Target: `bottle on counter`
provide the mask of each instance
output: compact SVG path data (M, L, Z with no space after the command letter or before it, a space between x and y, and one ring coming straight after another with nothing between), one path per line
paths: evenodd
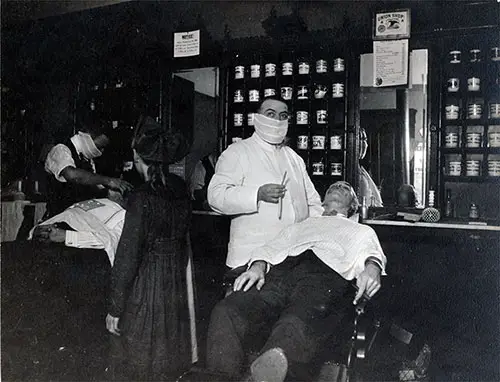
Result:
M361 212L361 217L362 221L368 219L368 207L366 202L366 198L364 195L362 199Z
M454 206L452 200L451 194L451 190L449 189L446 190L446 194L445 207L444 216L448 218L452 218L454 215Z
M22 180L18 180L16 186L17 184L16 190L13 194L13 200L16 201L22 201L26 199L26 196L24 192L23 191L23 182Z
M474 219L478 219L479 217L479 211L477 206L475 203L471 203L469 211L469 218Z

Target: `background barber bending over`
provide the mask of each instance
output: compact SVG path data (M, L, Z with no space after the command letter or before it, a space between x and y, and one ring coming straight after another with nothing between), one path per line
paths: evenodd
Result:
M293 223L302 221L310 216L319 216L323 212L320 197L308 175L303 159L284 143L288 128L288 106L283 100L268 98L262 102L255 117L255 133L249 138L230 145L222 154L217 163L214 175L208 187L208 201L212 209L220 213L234 216L231 222L230 237L226 265L231 268L236 268L247 264L252 250L265 244L284 228Z
M47 205L47 217L54 216L76 202L99 197L105 197L107 191L105 188L123 193L132 189L132 185L124 180L96 174L95 165L93 159L102 155L102 150L109 144L109 134L104 131L101 121L87 112L83 116L76 134L64 142L58 144L51 149L45 161L45 171L51 175L49 181L49 199Z

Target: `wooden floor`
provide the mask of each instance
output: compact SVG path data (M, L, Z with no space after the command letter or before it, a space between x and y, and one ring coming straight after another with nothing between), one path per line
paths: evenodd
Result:
M1 320L2 346L1 351L2 381L90 381L107 380L107 351L109 335L105 329L105 311L89 312L84 305L78 305L49 283L40 284L39 274L32 267L32 253L27 252L21 255L17 252L16 258L9 258L9 252L4 245L2 251L2 301ZM435 337L430 339L419 338L417 325L413 342L408 346L388 334L390 322L386 321L369 358L360 369L365 381L399 381L398 373L404 361L415 359L422 344L427 341L431 345L432 357L427 380L442 381L499 381L498 365L493 363L498 357L490 344L476 343L473 338L458 335L454 327L437 333ZM217 259L212 257L212 261L195 261L198 309L198 333L200 349L199 367L203 367L205 335L211 308L221 296L220 283L220 267ZM423 313L418 322L427 322L431 325L437 319L429 312Z

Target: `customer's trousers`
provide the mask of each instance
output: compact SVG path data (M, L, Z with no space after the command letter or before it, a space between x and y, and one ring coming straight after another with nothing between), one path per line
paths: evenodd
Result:
M322 341L334 333L352 300L352 294L348 293L349 283L315 256L313 252L309 250L299 256L287 258L284 262L271 268L266 277L266 281L260 292L254 287L246 292L239 291L230 295L216 305L212 312L207 341L207 367L214 371L236 375L240 374L245 358L245 352L248 344L252 345L252 340L267 325L272 325L271 333L261 352L274 347L279 347L283 349L290 364L296 363L303 364L310 362L320 348Z

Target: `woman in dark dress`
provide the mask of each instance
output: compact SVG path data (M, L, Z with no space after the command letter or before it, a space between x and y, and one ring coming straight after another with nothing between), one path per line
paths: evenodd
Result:
M118 246L112 272L109 309L106 321L107 329L114 334L111 349L115 379L123 380L171 380L190 367L191 358L190 326L187 295L186 272L187 261L187 236L191 213L190 200L186 185L180 177L168 173L168 165L182 159L188 152L188 144L182 136L165 132L153 119L147 117L141 119L136 129L133 142L135 168L147 182L129 196L123 232Z

